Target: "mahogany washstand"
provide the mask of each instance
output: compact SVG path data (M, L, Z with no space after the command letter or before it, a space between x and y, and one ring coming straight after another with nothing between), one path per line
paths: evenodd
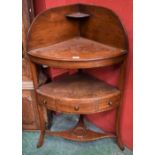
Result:
M32 74L38 106L38 110L40 118L40 138L37 146L39 147L43 145L44 138L44 134L63 137L70 140L81 141L89 141L107 137L116 137L118 145L122 150L124 147L120 135L120 122L121 114L120 116L122 102L124 81L125 61L126 55L127 57L128 43L127 36L121 23L117 15L112 11L106 8L96 6L79 4L72 5L54 8L49 9L39 14L33 22L29 30L28 37L28 53L30 60ZM116 109L117 112L116 117L116 134L106 133L98 133L85 128L83 120L83 114L89 114L112 110L112 109ZM65 131L53 132L46 129L47 110L75 114L80 114L80 118L78 124L72 129ZM112 86L103 81L101 81L83 72L84 69L110 66L119 64L120 70L120 74L117 87ZM38 65L45 65L53 67L71 69L78 69L79 73L71 75L64 76L50 82L39 85L38 70Z

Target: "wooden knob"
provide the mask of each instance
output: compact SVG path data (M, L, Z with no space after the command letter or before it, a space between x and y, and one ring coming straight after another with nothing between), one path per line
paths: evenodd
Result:
M111 105L113 104L112 101L109 101L108 104Z
M76 111L80 110L79 109L79 106L75 106L74 109Z

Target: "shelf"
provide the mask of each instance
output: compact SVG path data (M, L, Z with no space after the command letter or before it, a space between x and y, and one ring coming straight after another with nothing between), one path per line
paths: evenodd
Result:
M99 132L98 132L91 130L85 126L84 122L83 117L79 117L79 120L77 124L72 128L68 130L58 131L46 131L46 134L51 136L55 136L62 137L69 140L80 141L84 142L96 140L101 138L112 137L116 137L115 135L111 133Z
M76 19L80 19L87 18L91 15L85 13L79 12L75 12L71 14L67 14L66 17Z
M36 59L38 58L43 59L44 59L44 64L46 64L45 60L48 61L47 63L48 66L50 62L49 61L57 61L60 63L53 66L55 67L60 67L56 65L61 65L61 63L62 61L67 62L88 62L101 60L105 60L119 57L124 55L128 52L127 51L102 44L98 42L87 39L81 37L77 37L72 39L49 46L42 48L35 49L28 52L30 56ZM67 68L64 66L62 66L62 68ZM93 65L93 62L90 64ZM78 67L78 63L77 66L74 68ZM104 63L100 64L103 65L103 64Z
M111 109L115 107L119 104L120 92L119 90L112 86L104 82L90 76L83 74L74 74L76 75L67 76L63 76L60 78L50 83L44 85L37 89L37 92L39 96L39 100L46 100L47 102L46 104L50 110L51 107L54 111L56 109L57 111L69 113L82 113L86 114L96 112L103 111Z
M79 37L55 44L54 45L29 51L29 54L34 56L37 57L53 60L70 61L84 61L95 60L106 59L119 56L120 55L122 55L126 53L126 51L108 46L91 40L80 37Z

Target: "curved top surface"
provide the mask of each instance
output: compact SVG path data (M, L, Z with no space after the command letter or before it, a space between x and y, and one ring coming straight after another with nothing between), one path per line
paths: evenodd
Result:
M35 49L28 52L29 54L30 55L39 58L41 58L49 60L68 61L88 61L99 60L108 59L124 55L127 52L124 50L108 46L105 45L94 41L79 37L77 37L66 41L42 48Z

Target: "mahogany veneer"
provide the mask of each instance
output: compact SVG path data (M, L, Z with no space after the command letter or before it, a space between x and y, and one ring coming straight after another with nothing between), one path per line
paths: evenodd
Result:
M124 147L120 135L120 122L124 82L125 60L128 49L128 42L126 34L122 25L119 19L115 13L106 8L96 6L76 4L77 5L72 5L48 9L37 16L30 28L28 36L28 54L31 61L31 67L38 108L40 119L40 130L41 132L39 141L37 146L39 147L43 145L44 138L45 134L63 137L67 139L79 141L88 141L108 137L116 137L119 146L122 150ZM84 114L88 114L106 111L116 108L117 112L116 121L116 134L106 133L98 133L88 129L84 126L83 117ZM52 132L46 130L45 123L45 114L48 110L76 114L80 114L80 118L78 124L72 129L66 131ZM84 74L82 69L99 67L103 67L118 64L120 65L120 75L117 87L111 86L105 82ZM45 65L58 68L79 69L78 74L65 76L57 79L50 82L39 85L38 70L38 65Z
M106 45L87 39L81 37L78 37L65 41L49 46L41 48L39 48L29 51L30 58L35 62L38 63L42 60L42 63L51 66L66 68L79 68L80 62L81 64L80 68L91 68L103 66L107 65L103 63L106 61L109 62L108 65L111 65L122 61L122 59L116 60L115 62L113 58L123 58L123 57L127 52L128 51L124 50ZM93 61L94 62L95 60L95 63L91 63L90 65L86 66L88 64ZM75 62L79 62L76 65ZM66 65L63 64L66 63ZM39 58L39 62L38 61Z

